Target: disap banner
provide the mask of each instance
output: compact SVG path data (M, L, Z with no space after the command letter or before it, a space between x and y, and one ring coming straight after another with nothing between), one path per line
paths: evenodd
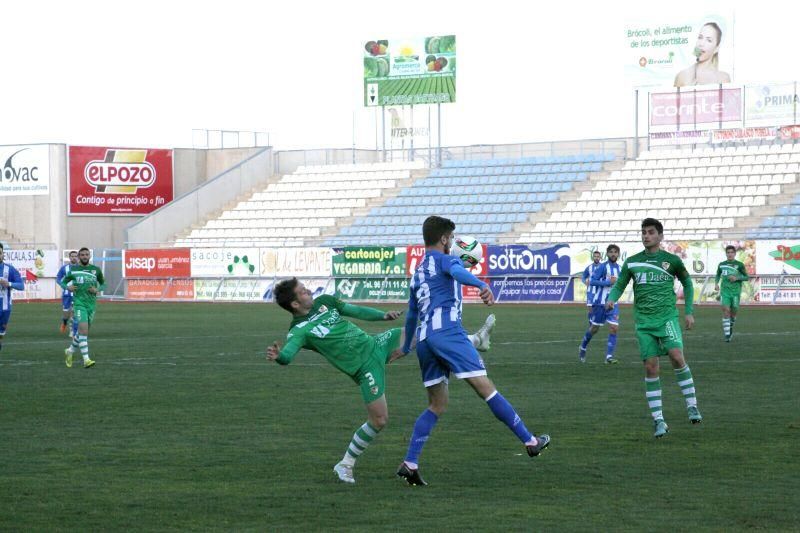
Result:
M368 40L362 44L364 75L364 104L368 107L376 106L434 104L455 102L456 92L456 37L452 35L442 35L416 38Z
M573 286L570 279L570 265L569 246L564 243L550 247L537 249L523 245L487 246L487 274L491 276L490 286L496 299L501 302L573 301Z

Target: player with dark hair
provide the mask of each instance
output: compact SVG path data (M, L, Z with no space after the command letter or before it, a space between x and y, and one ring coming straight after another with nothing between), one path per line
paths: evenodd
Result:
M356 461L386 425L388 420L388 407L385 395L385 365L401 355L400 346L410 346L412 338L404 339L405 332L400 328L391 329L377 335L369 335L344 317L349 317L369 321L395 320L402 313L398 311L385 312L377 309L346 303L330 295L321 295L314 300L310 291L296 277L278 282L273 291L275 302L294 316L283 348L276 342L267 348L267 359L282 365L288 365L302 348L315 351L359 385L368 415L367 421L356 430L341 461L333 469L339 480L348 483L355 483L353 471ZM476 336L476 342L484 341L489 335L488 328L483 328Z
M642 240L645 250L627 258L606 302L606 310L612 310L630 281L633 280L635 329L645 370L646 397L655 426L654 437L659 438L667 434L668 430L662 411L662 396L659 372L659 356L668 355L674 369L677 381L685 400L689 421L694 424L700 423L702 418L698 409L694 383L691 371L684 358L682 337L673 280L678 279L683 286L685 299L685 322L687 330L694 326L693 307L693 285L689 274L680 258L661 249L660 244L663 238L663 226L657 219L647 218L641 222Z
M599 264L593 271L589 283L588 292L591 309L589 313L589 327L585 333L582 343L579 349L580 362L585 362L586 352L587 347L592 338L603 324L608 323L609 327L605 364L615 364L619 361L614 358L619 322L619 309L617 304L612 310L606 310L605 305L611 287L617 280L620 270L620 266L617 262L621 250L616 244L610 244L606 250L607 261Z
M60 328L61 333L66 333L69 321L73 316L72 303L73 305L73 296L71 291L64 289L62 293L62 322ZM60 284L65 275L69 273L74 266L78 264L78 252L73 250L69 252L69 263L62 265L56 276L56 283ZM77 335L78 323L74 319L72 322L72 336Z
M89 331L94 319L97 295L105 288L105 281L101 269L90 263L91 253L88 248L84 247L78 251L79 264L71 267L70 272L63 277L59 283L62 288L73 293L74 297L73 308L74 315L73 320L78 323L77 334L73 335L71 345L65 349L65 363L67 367L72 367L74 351L79 348L83 361L84 368L89 368L95 365L95 361L89 357L88 339Z
M725 342L730 342L733 335L733 330L739 306L743 282L749 279L744 263L736 260L736 248L732 244L725 247L726 260L720 263L717 270L715 290L720 292L720 300L723 316L722 323Z
M14 266L4 262L5 254L2 244L0 242L0 351L2 348L2 342L6 333L11 314L12 306L12 289L21 291L24 290L24 283L18 271Z
M486 305L493 305L494 297L489 286L472 275L464 268L460 259L449 255L454 238L455 225L451 220L432 215L425 220L422 228L426 251L412 279L410 286L409 310L406 321L406 340L401 350L404 355L410 351L409 339L416 334L418 358L424 386L427 392L429 405L416 420L406 456L396 473L411 485L426 485L419 472L418 463L422 448L448 404L448 379L451 372L458 378L464 379L487 404L494 415L505 424L524 443L528 456L536 456L550 444L550 437L546 435L534 436L526 427L511 404L499 393L487 375L484 364L466 334L461 323L462 306L461 283L480 288L480 298Z

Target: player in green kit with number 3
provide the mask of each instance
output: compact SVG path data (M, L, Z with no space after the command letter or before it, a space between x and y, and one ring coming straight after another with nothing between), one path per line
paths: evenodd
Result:
M686 329L691 329L694 323L693 310L693 285L689 274L680 258L661 249L660 244L663 238L663 226L657 219L646 218L641 223L642 239L645 250L628 258L623 266L618 279L607 299L606 308L610 310L622 295L629 281L633 280L635 329L645 370L646 396L655 427L654 438L664 437L669 429L663 417L659 371L659 356L668 354L686 403L689 420L693 424L701 423L702 418L698 409L693 378L690 370L684 359L682 337L676 300L674 282L676 277L684 287Z
M74 296L73 305L74 319L78 324L77 334L73 336L71 345L65 351L65 365L71 368L75 349L79 348L83 360L84 368L90 368L96 364L89 356L88 341L89 330L94 318L97 294L105 288L105 282L102 271L97 266L90 264L90 250L84 247L78 251L79 264L72 267L69 273L65 275L59 283L62 288L73 292Z
M726 248L726 261L721 262L718 266L715 279L716 283L715 289L720 291L720 301L723 313L723 330L725 342L730 342L739 306L742 287L742 282L749 279L745 266L742 262L735 260L736 248L729 244Z
M401 328L394 328L377 335L369 335L344 317L350 317L368 321L395 320L401 315L400 311L382 311L377 309L346 303L330 295L321 295L314 300L310 291L296 277L278 282L273 291L276 303L294 316L283 348L276 342L266 349L266 358L282 365L288 365L303 347L318 352L341 372L347 375L359 385L368 415L367 421L356 430L341 461L333 469L339 480L348 483L355 483L353 472L357 458L362 454L388 422L388 409L385 393L385 368L386 364L404 355L400 348L403 344L405 333ZM491 324L485 324L477 334L469 337L474 346L488 345Z

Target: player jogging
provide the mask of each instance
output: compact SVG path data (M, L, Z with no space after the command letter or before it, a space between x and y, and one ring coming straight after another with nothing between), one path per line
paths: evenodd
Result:
M59 284L62 288L72 292L74 299L73 303L74 321L78 322L77 334L73 335L71 344L65 351L65 363L67 367L72 367L73 357L76 347L80 350L83 361L84 368L89 368L95 365L95 361L89 357L88 339L89 331L94 318L97 294L105 288L105 281L102 271L96 266L90 263L90 252L88 248L83 247L78 252L79 263L70 268L70 272L63 277Z
M725 249L727 259L719 264L717 269L715 290L720 291L720 300L723 316L722 323L725 342L730 342L733 335L733 330L740 302L741 291L743 282L749 279L745 266L742 262L735 260L736 248L732 245L728 245Z
M355 483L353 472L356 461L386 425L388 420L388 407L385 395L385 365L392 360L401 356L399 349L403 342L404 331L400 328L390 329L378 335L369 335L343 317L350 317L368 321L394 320L402 313L397 311L386 312L372 308L345 303L330 295L322 295L315 299L307 288L295 278L280 281L274 288L275 302L294 316L283 348L276 342L267 348L267 359L282 365L288 365L302 348L315 351L323 356L336 368L358 384L367 410L368 420L356 430L341 461L332 468L339 480L348 483ZM475 342L488 341L489 328L485 327L477 334Z
M61 333L66 333L69 321L72 317L72 310L73 296L71 291L64 289L62 292L62 322L60 328ZM66 274L68 274L74 266L78 264L78 251L69 251L69 263L62 265L57 274L56 281L59 284ZM74 337L77 333L77 329L78 325L77 321L73 320L72 325L72 336Z
M452 244L455 225L450 219L430 215L424 222L422 230L426 251L410 283L409 310L405 326L405 340L401 352L406 355L410 350L410 340L416 332L417 344L416 348L424 386L427 391L429 406L416 420L405 459L396 473L411 485L426 485L419 472L418 463L422 449L448 402L448 379L451 372L458 378L464 379L487 404L495 416L509 427L525 446L529 456L537 456L550 442L549 435L534 436L526 427L512 406L496 389L488 377L484 364L466 334L461 323L462 307L462 283L480 288L481 300L491 306L495 300L489 286L476 278L464 268L459 258L449 255Z
M0 351L2 348L2 342L6 333L11 314L12 306L12 289L24 291L24 283L18 271L14 266L4 262L4 248L0 242Z
M663 238L663 226L657 219L647 218L641 222L642 240L645 250L626 259L618 279L607 299L606 309L611 311L629 283L633 279L635 329L645 370L646 397L655 426L654 437L659 438L667 434L668 430L662 411L662 395L659 374L659 356L668 355L674 369L677 381L685 400L689 420L694 424L700 423L702 418L698 409L694 383L691 371L684 359L682 337L674 287L675 277L683 284L685 301L685 321L687 330L693 328L693 286L690 276L680 258L661 249L660 244Z
M596 250L592 254L592 263L585 268L582 274L581 279L586 287L587 306L589 310L588 314L590 319L592 314L593 298L592 288L590 285L590 281L593 273L600 265L602 256L601 252ZM585 334L583 341L579 347L579 362L585 362L586 352L588 341ZM590 335L589 340L592 339Z
M611 244L606 248L607 261L600 264L594 269L590 279L588 292L592 306L589 313L589 325L579 349L580 362L585 362L587 347L593 336L604 323L608 323L609 327L605 363L614 365L618 362L614 355L617 339L619 309L617 304L610 310L606 310L605 305L611 287L617 280L620 270L620 266L617 262L620 252L619 246Z

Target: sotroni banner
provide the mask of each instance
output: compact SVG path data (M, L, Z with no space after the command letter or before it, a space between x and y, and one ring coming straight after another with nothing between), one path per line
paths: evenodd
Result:
M497 301L572 301L574 291L570 276L571 264L568 244L559 244L551 247L537 249L524 245L489 246L486 256L488 273L493 277L489 283ZM534 273L537 277L525 277Z
M123 277L152 278L187 278L191 276L191 252L189 248L165 248L163 249L149 249L123 250Z
M0 147L0 196L43 195L49 194L50 173L49 152L49 145L10 145Z
M69 215L116 215L139 216L148 214L173 200L173 151L164 149L132 149L70 146L68 150Z

